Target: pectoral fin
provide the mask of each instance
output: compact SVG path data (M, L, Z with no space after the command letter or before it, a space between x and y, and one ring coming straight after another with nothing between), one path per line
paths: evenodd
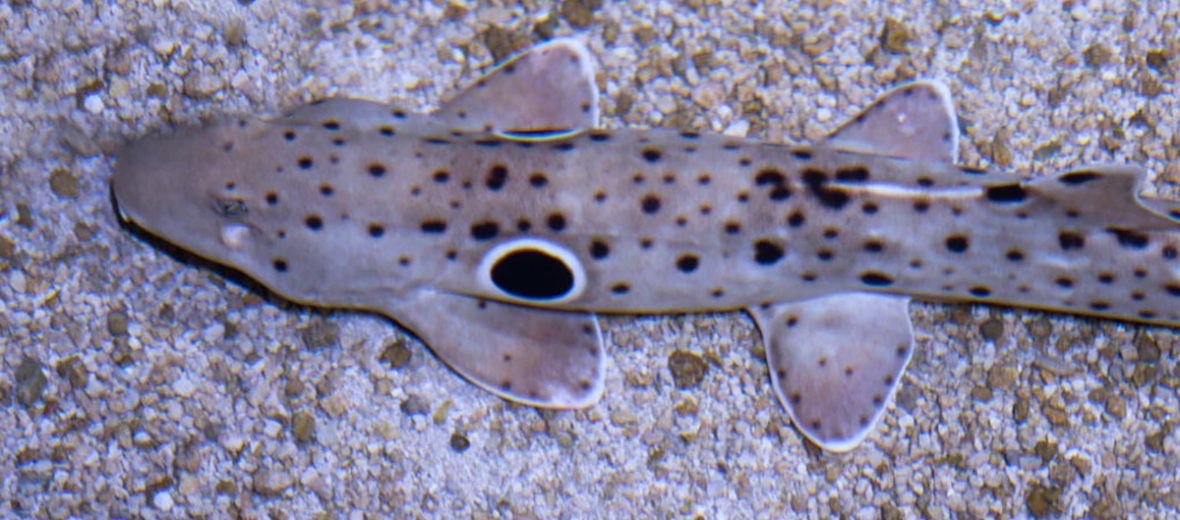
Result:
M824 449L836 452L848 451L860 443L873 428L892 396L911 354L913 337L908 311L909 297L865 293L844 293L800 302L779 304L750 310L763 334L773 386L799 431Z
M593 314L552 311L508 304L461 295L425 291L410 301L386 310L387 314L415 333L451 368L477 385L506 399L538 407L555 408L580 408L590 406L600 399L603 387L605 354L600 330Z

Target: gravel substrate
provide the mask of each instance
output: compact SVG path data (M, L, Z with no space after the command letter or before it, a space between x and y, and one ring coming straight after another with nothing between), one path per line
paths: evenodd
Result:
M583 412L549 412L509 404L456 377L416 341L381 316L295 307L127 232L116 221L108 192L113 149L149 130L229 113L271 113L318 97L347 94L429 110L498 59L552 35L583 37L598 57L604 124L690 127L792 142L817 140L893 84L918 76L944 80L957 98L963 163L1043 176L1092 161L1143 164L1157 193L1180 198L1180 105L1174 80L1180 67L1180 6L1175 2L916 2L814 2L755 8L745 1L605 2L601 0L440 2L141 1L21 0L0 3L0 403L0 516L368 518L437 516L486 518L645 517L772 518L794 515L899 518L1018 517L1159 518L1180 516L1180 371L1176 330L998 307L922 304L912 308L919 346L894 406L865 444L846 455L821 454L792 429L773 394L753 323L743 314L604 319L611 358L604 401Z

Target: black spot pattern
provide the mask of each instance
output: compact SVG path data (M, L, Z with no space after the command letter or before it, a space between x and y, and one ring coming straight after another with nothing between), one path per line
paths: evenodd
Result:
M641 155L644 160L650 163L656 163L660 161L662 157L662 153L657 149L651 148L647 148L641 151Z
M997 203L1018 203L1023 202L1027 195L1025 189L1018 183L1010 183L1008 184L989 186L985 192L986 197L990 202Z
M486 221L478 223L472 225L471 230L472 237L477 240L489 240L495 238L499 232L499 226L497 222L493 221Z
M843 189L838 188L834 188L828 185L828 177L824 172L813 168L803 169L802 180L814 197L824 206L831 209L836 210L842 209L849 201L850 197Z
M1076 250L1083 249L1085 242L1084 236L1075 231L1064 230L1060 232L1058 237L1060 246L1063 251Z
M893 278L883 273L875 271L868 271L860 274L860 279L863 284L873 287L886 287L892 285L894 282Z
M781 260L785 253L784 249L781 245L777 244L769 239L760 239L754 242L754 259L758 264L766 266L774 264Z
M676 265L679 270L684 273L692 273L699 267L699 257L694 254L684 254L679 257L676 262Z
M655 193L649 193L642 198L641 205L642 211L649 215L653 215L658 212L661 206L660 198Z
M595 240L591 242L589 251L593 259L598 260L602 260L608 257L610 249L606 242L598 240Z
M488 189L492 191L499 191L505 184L508 178L508 170L506 166L497 164L490 169L485 183Z
M529 184L535 188L543 188L548 184L548 180L546 175L542 173L538 172L530 175L529 178Z
M790 214L787 221L789 226L797 228L802 226L806 221L804 214L800 211L796 210Z
M288 263L285 259L281 258L276 258L272 260L272 265L275 271L282 273L287 272L289 267Z
M426 233L434 233L436 234L445 232L447 227L446 221L442 220L423 220L420 225L421 230Z
M1074 186L1085 184L1098 179L1102 177L1099 173L1088 171L1077 171L1064 174L1058 177L1058 181L1064 184Z
M953 253L963 253L967 251L969 247L969 239L964 235L951 235L946 238L945 245L948 250Z
M373 238L379 238L383 236L385 232L385 228L383 225L376 223L370 223L367 229L369 235Z
M1115 235L1120 246L1130 249L1143 249L1147 247L1149 243L1149 238L1145 233L1129 229L1111 227L1113 228L1107 228L1107 232Z
M775 201L782 201L788 199L791 194L786 177L781 171L771 168L760 170L755 177L755 185L759 187L763 187L767 189L770 200Z
M307 228L312 231L319 231L323 226L323 219L318 215L312 214L306 216L304 221Z
M370 176L377 178L383 177L386 173L386 169L385 165L378 163L372 163L368 165L367 170Z
M553 232L559 232L565 229L566 225L566 218L560 213L553 213L548 216L546 223Z
M841 182L852 183L862 183L867 181L870 175L869 171L866 167L859 165L856 166L846 167L838 169L836 173L836 180Z

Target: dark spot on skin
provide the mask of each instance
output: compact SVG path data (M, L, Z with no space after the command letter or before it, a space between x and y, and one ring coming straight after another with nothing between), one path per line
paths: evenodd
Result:
M705 186L711 184L711 179L710 175L706 174L700 174L697 179L698 185Z
M381 136L388 137L393 137L395 134L393 127L389 126L382 126L378 128L378 132Z
M761 265L772 265L781 260L785 253L783 247L768 239L760 239L754 242L754 260Z
M1075 249L1083 249L1085 241L1084 236L1077 232L1073 231L1064 230L1059 233L1059 243L1062 250L1067 251Z
M591 242L590 251L591 256L596 260L601 260L606 258L609 254L610 249L606 242L596 240Z
M1093 301L1088 304L1092 310L1099 311L1104 311L1110 309L1110 303L1103 301Z
M929 201L919 200L913 203L913 208L915 212L920 213L924 213L928 211L930 206Z
M321 184L319 188L320 194L328 198L334 194L334 189L331 185L327 184Z
M654 244L654 240L649 237L645 237L640 239L640 245L641 249L647 250L651 248Z
M868 240L864 245L864 250L869 253L879 253L883 250L884 246L880 241L876 240Z
M744 204L748 202L749 196L748 192L744 191L738 192L736 197L738 202Z
M322 127L328 130L333 131L339 130L340 126L339 122L334 120L326 120L321 123Z
M373 223L368 226L368 234L373 238L379 238L383 236L385 232L385 229L383 225L375 223Z
M712 288L710 291L710 295L715 299L719 299L724 296L724 290L720 288Z
M662 156L661 152L658 149L648 148L643 150L641 154L644 160L650 163L654 163L659 162Z
M1074 186L1081 185L1101 178L1101 175L1095 172L1085 171L1077 171L1075 172L1069 172L1058 177L1058 181L1064 184Z
M305 224L308 229L312 231L319 231L323 226L323 219L318 215L312 214L305 217Z
M875 203L870 201L866 202L862 205L862 211L867 215L872 215L877 213L879 209L878 205Z
M805 272L800 275L800 279L805 282L814 282L818 278L817 274L810 272Z
M964 235L951 235L946 238L945 244L948 251L955 253L963 253L967 251L969 247L969 239Z
M1167 260L1172 260L1177 258L1178 252L1176 246L1168 245L1163 247L1161 253L1163 258Z
M806 221L805 217L801 211L797 210L792 212L787 221L789 226L797 228L802 226Z
M681 131L679 135L683 138L688 139L696 139L699 137L699 133L695 131L687 130L683 130L685 131Z
M724 226L724 229L727 234L734 235L740 233L741 227L739 222L735 221L727 221Z
M555 232L559 232L566 228L566 221L564 217L561 213L551 213L547 219L547 224L550 229Z
M857 165L838 169L836 173L836 180L841 182L854 183L862 183L868 180L869 176L869 172L867 168L863 166Z
M1062 276L1056 279L1055 282L1059 287L1064 288L1072 288L1074 284L1073 280L1071 278Z
M675 175L671 173L665 173L662 178L663 182L667 185L671 185L675 183Z
M817 251L817 256L819 260L827 262L831 260L834 256L834 252L829 249L821 249Z
M498 140L494 139L476 139L471 141L478 146L488 148L494 148L499 147L503 145L503 141Z
M811 159L812 155L811 151L808 149L801 148L797 148L790 151L791 155L795 158L802 161L807 161Z
M640 185L644 183L645 179L642 173L635 173L632 178L632 182L636 185Z
M308 156L303 156L297 159L297 163L299 167L306 170L312 168L314 164L312 158Z
M396 109L391 112L392 116L396 119L404 119L406 116L405 112L399 109Z
M1138 316L1145 319L1153 319L1156 317L1156 313L1150 310L1141 310L1138 312Z
M606 201L608 195L604 191L598 190L600 191L595 192L594 197L595 202L600 203L600 204Z
M1012 183L987 187L985 193L986 197L990 202L997 203L1021 203L1026 197L1026 190L1018 183Z
M486 221L471 225L471 234L474 239L479 240L489 240L495 238L499 232L499 226L497 222L493 221Z
M694 254L685 254L677 258L676 265L679 270L684 273L691 273L696 270L699 265L699 258Z
M1104 272L1099 274L1097 278L1100 283L1107 284L1112 284L1115 278L1113 274L1108 272Z
M283 132L283 136L286 141L294 141L296 138L296 133L292 130L288 129Z
M1006 259L1012 262L1021 262L1024 258L1024 254L1021 250L1013 249L1006 252L1005 255Z
M626 283L620 282L611 286L611 291L615 294L621 295L629 292L630 286Z
M923 176L916 179L917 184L921 187L932 187L934 184L933 178Z
M1137 268L1133 271L1133 275L1137 278L1141 279L1146 278L1147 274L1146 270L1142 268Z
M273 192L268 192L265 196L265 200L267 204L273 206L278 204L279 200L277 193Z
M445 256L448 261L453 261L457 259L457 251L456 251L452 249L445 252Z
M440 184L444 184L448 182L450 177L449 172L443 170L439 170L434 173L432 177L435 183Z
M522 218L517 221L517 227L518 231L522 233L526 233L530 230L532 225L530 219Z
M488 189L494 191L500 190L506 182L508 177L508 169L503 165L497 164L490 169L485 183Z
M544 188L548 183L548 179L543 173L537 172L529 175L529 184L535 188Z
M278 272L283 273L288 271L288 264L286 260L282 258L276 258L272 260L273 269Z
M575 144L569 141L565 141L567 142L558 143L553 146L555 150L564 152L573 150L575 148Z
M1149 239L1146 233L1124 228L1111 227L1106 229L1107 232L1115 235L1120 246L1130 249L1143 249L1147 247L1149 243Z
M386 168L383 164L377 163L372 163L368 165L368 171L369 175L375 178L383 177L386 173Z
M1164 285L1165 291L1171 296L1176 297L1180 297L1180 284L1172 283Z
M788 199L791 193L786 176L780 171L772 168L768 168L760 171L755 177L755 186L768 188L768 195L771 200L776 201L782 201Z
M447 223L442 220L423 220L420 225L422 231L426 233L444 233L447 227Z
M747 157L743 157L739 159L739 166L744 167L748 167L752 164L752 160Z
M883 273L874 271L869 271L861 274L860 279L863 284L874 287L884 287L892 285L894 281L891 277Z
M641 203L642 211L649 215L653 215L659 211L661 204L660 198L655 193L649 193L643 197Z
M809 168L803 171L802 176L802 180L814 197L825 207L835 210L841 209L848 203L850 198L844 190L839 188L834 188L828 185L828 179L825 173L817 169Z
M982 298L990 296L991 292L991 289L985 286L974 286L969 289L969 293L973 296Z
M594 142L604 142L610 139L610 134L605 132L593 132L589 134L589 139Z

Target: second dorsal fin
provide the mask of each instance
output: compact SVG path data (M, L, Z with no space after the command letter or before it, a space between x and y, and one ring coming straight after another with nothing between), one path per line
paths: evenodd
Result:
M451 128L467 131L504 131L508 132L564 130L597 126L598 112L597 88L594 82L594 62L585 45L574 39L558 39L534 47L506 60L437 110L434 115L444 120Z

